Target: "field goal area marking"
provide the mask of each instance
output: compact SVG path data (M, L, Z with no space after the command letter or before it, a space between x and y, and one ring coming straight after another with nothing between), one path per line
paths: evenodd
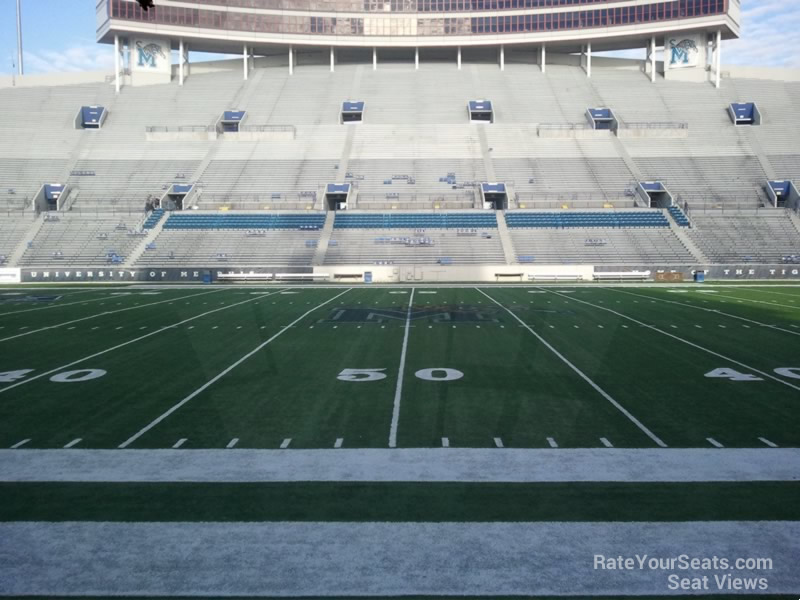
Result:
M291 327L298 323L312 313L339 298L353 288L349 288L306 312L291 323L288 327L282 328L270 338L242 357L172 407L136 433L127 440L118 446L118 448L125 448L149 431L220 379L232 371L272 342L286 332L291 330ZM249 302L255 299L253 299L244 302Z
M747 322L756 325L795 335L800 335L800 332L795 332L782 328L778 326L760 322L755 320L724 312L718 310L660 298L656 298L619 289L609 288L602 288L612 291L642 298L648 298L657 301L700 310ZM725 328L721 324L720 327Z
M0 394L4 393L19 386L59 372L72 367L81 363L95 358L129 345L166 331L174 329L184 324L217 312L230 309L240 305L255 301L258 297L257 297L211 310L170 325L166 325L151 332L82 358L67 364L0 389Z
M656 326L645 323L639 320L609 308L591 303L577 298L572 298L577 302L581 303L599 310L606 311L644 327L702 351L722 359L730 362L796 390L800 392L800 387L794 385L770 374L753 367L695 343L663 330ZM558 295L558 292L552 291L550 293Z
M411 315L415 288L412 288L409 300L407 311L402 348L395 394L389 440L389 447L394 449L397 445L397 432L398 428L403 381L410 327Z
M583 372L578 367L572 363L553 346L537 333L524 321L516 314L496 300L478 288L474 288L479 292L488 298L497 305L507 312L542 343L549 350L554 354L602 396L616 408L653 441L660 447L664 448L669 447L633 415Z

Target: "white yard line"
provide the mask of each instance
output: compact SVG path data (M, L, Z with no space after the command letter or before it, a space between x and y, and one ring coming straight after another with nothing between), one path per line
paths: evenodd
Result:
M19 386L27 384L44 377L52 375L58 372L92 359L106 354L135 343L168 330L174 329L181 325L217 312L226 310L263 298L263 296L253 297L253 298L205 312L171 325L164 326L154 331L125 342L116 345L106 349L43 373L29 377L16 383L0 389L0 394L4 393Z
M603 445L608 448L613 448L613 444L606 438L605 437L601 437L600 440Z
M11 446L11 449L17 449L23 446L32 440L30 439L32 438L28 438L22 440Z
M757 321L717 310L677 301L655 298L645 295L632 293L632 292L611 288L602 288L615 292L638 297L651 299L660 302L672 304L704 311L743 321L749 323L791 334L800 336L800 332L796 332L781 328L781 327Z
M746 298L716 294L715 297L720 298L724 298L747 302L762 304L775 307L775 306L793 309L800 310L800 306L796 305L792 306L790 305L771 302Z
M68 449L72 448L78 444L82 441L82 438L76 438L67 444L62 448L67 449Z
M110 299L107 295L100 298L85 300L63 304L54 304L49 306L15 311L7 312L0 312L0 318L11 315L38 311L58 308L81 304L86 304L92 302L107 301ZM46 292L46 290L41 290L37 293L41 294Z
M292 327L317 310L342 296L353 288L349 288L335 296L306 312L291 323L288 327L284 328L264 342L232 364L172 407L136 433L123 443L119 445L119 448L125 448L156 426L168 417L227 374L256 354L261 350L286 332ZM264 298L262 296L258 296L252 299Z
M179 300L224 291L223 289L219 289L199 294L194 294L173 299L164 300L126 308L103 312L73 320L29 331L12 336L0 339L0 343L25 336L65 326L100 317L162 304L174 300Z
M712 445L717 448L724 448L724 445L719 442L713 438L710 437L705 439Z
M409 300L406 319L404 335L395 394L393 408L389 439L389 447L394 449L397 445L397 433L398 429L404 372L410 327L411 312L413 307L413 301L415 288L412 288Z
M474 288L478 291L507 312L533 335L565 364L585 381L604 398L616 408L653 441L659 446L663 448L668 446L618 402L596 383L571 362L524 321L509 309L478 288Z
M771 448L777 448L778 446L774 443L767 439L763 437L758 437L759 441L760 441L766 445Z
M761 370L699 345L695 343L663 330L653 325L648 324L612 309L572 297L574 301L581 303L599 310L606 311L644 327L702 351L742 367L800 392L800 387L799 387ZM558 292L551 291L552 294L559 295Z

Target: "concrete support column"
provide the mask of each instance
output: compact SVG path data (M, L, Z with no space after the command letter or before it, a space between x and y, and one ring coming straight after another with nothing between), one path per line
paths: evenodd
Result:
M377 70L377 48L375 47L373 47L373 70Z
M656 39L654 35L651 39L650 50L651 76L651 82L655 83L656 79L656 70L657 66L656 55Z
M179 44L179 86L183 86L185 77L184 68L185 62L184 43L183 39L180 39Z
M462 66L462 50L461 46L458 46L457 59L458 70L461 70Z
M332 45L330 48L330 70L331 72L335 72L335 53L334 48Z
M419 49L417 46L415 49L415 70L419 70Z
M542 73L546 73L546 45L542 45L541 50L541 69Z
M591 78L592 70L592 46L591 42L588 42L586 55L587 57L587 64L586 69L587 73L587 77Z
M668 42L666 36L664 39L664 63L665 79L670 68L671 58L671 51L668 47Z
M505 62L505 58L504 45L500 44L500 70L504 72Z
M293 76L294 66L294 55L293 46L289 45L289 74Z
M115 67L115 93L119 95L121 87L120 74L120 45L119 36L115 34L114 39Z
M248 80L249 74L248 53L248 49L247 45L243 45L243 78L245 81Z
M721 81L721 57L722 37L722 33L719 29L716 34L715 59L715 87L720 89Z

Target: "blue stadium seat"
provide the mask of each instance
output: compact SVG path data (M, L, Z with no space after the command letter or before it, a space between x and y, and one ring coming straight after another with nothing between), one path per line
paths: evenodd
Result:
M506 213L506 220L509 228L629 228L652 227L669 227L669 222L661 211L594 212L518 212L514 211Z
M444 213L430 214L361 214L337 213L333 228L340 229L450 229L475 228L497 228L497 221L495 213L456 213L448 214Z

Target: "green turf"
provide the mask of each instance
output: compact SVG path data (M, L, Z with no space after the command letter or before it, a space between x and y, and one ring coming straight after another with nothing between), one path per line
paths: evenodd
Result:
M718 483L675 483L641 484L609 483L470 484L464 483L335 483L259 483L245 484L153 483L119 484L97 483L26 483L0 484L0 521L76 521L253 522L276 521L406 522L647 521L719 521L800 520L800 482Z
M800 379L774 373L774 368L800 368L800 288L716 286L676 288L662 287L483 287L441 288L421 286L415 288L397 424L398 447L438 447L446 437L452 447L493 447L498 437L506 447L549 447L549 437L561 447L602 447L601 437L618 447L656 447L659 440L669 447L710 447L709 437L728 447L765 447L762 437L782 447L800 446ZM15 381L0 382L0 446L8 447L30 437L24 448L58 448L79 437L81 448L116 448L189 397L188 401L130 443L134 448L165 448L186 437L185 448L223 448L235 437L240 448L276 448L289 437L293 448L330 448L340 438L344 447L388 447L411 287L293 288L288 295L273 287L244 288L114 289L35 290L30 294L57 295L57 301L19 302L20 296L0 296L0 372L33 370ZM107 375L84 383L55 383L49 377L64 370L102 369ZM343 369L381 369L386 378L364 383L336 379ZM717 368L731 368L760 377L762 381L740 382L704 376ZM415 373L434 368L456 369L465 375L454 381L425 381ZM207 383L278 333L275 339L211 384ZM520 321L542 337L552 349L521 325Z

